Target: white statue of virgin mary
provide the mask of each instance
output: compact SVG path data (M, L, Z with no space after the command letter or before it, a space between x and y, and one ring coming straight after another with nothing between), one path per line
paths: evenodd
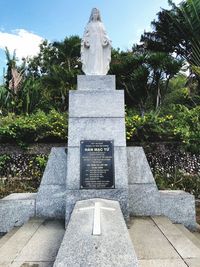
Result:
M89 21L85 29L81 44L81 56L82 68L83 72L87 75L106 75L108 71L111 58L111 42L108 37L105 30L103 23L101 21L100 13L97 8L93 8L91 14Z

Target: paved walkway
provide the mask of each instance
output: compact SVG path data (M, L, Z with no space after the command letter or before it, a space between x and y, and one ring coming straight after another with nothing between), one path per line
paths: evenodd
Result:
M172 224L170 220L165 217L146 217L144 218L132 218L130 224L129 231L139 262L139 267L200 267L200 241L199 236L193 234L187 230L184 226Z
M18 229L15 228L10 232L6 235L0 239L0 267L39 267L49 267L53 266L53 265L64 234L64 223L60 221L56 220L49 220L33 219Z
M139 267L200 267L200 233L190 233L184 226L173 224L165 217L137 217L130 220L129 232L139 261ZM0 267L52 267L64 235L64 222L57 220L51 220L33 219L21 227L15 228L0 239Z

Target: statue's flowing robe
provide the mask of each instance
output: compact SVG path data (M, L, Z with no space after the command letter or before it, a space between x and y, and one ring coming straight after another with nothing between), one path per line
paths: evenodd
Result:
M104 28L103 23L99 21L92 21L87 24L81 45L81 56L82 68L83 72L87 75L106 75L109 69L109 65L111 58L111 49L110 40L109 40Z

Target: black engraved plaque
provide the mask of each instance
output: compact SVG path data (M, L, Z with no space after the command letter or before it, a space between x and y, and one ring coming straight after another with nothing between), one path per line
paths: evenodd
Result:
M80 142L80 189L107 189L115 187L114 180L114 160L113 145L113 141L107 141L85 140Z

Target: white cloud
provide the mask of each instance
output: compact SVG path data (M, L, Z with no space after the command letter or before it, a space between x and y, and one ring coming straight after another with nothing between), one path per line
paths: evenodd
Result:
M131 47L133 46L131 45L138 43L136 44L140 44L140 39L142 34L145 32L151 31L151 27L149 26L148 26L144 28L140 28L136 29L134 36L134 39L130 40L129 39L128 46Z
M37 35L27 31L23 29L18 29L11 32L12 33L8 33L1 31L0 32L0 49L5 49L6 46L12 54L15 49L16 51L16 55L18 59L22 59L24 57L30 57L38 54L39 50L39 44L42 42L43 38Z

